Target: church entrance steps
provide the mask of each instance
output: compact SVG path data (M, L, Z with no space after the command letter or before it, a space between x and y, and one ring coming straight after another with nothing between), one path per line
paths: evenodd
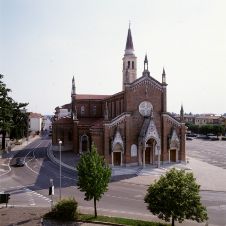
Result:
M167 170L163 168L154 168L155 166L153 167L148 167L144 168L137 172L137 175L140 176L144 176L155 175L159 175L157 176L164 174Z
M135 174L135 176L139 168L138 166L130 167L120 167L114 166L116 167L112 167L112 176L116 176L127 175Z

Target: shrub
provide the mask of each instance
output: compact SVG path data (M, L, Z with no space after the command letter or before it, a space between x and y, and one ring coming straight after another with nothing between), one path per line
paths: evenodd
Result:
M78 205L74 198L70 198L68 199L64 199L60 201L56 204L51 212L47 213L44 217L58 220L63 221L72 221L77 219L78 218L77 207Z

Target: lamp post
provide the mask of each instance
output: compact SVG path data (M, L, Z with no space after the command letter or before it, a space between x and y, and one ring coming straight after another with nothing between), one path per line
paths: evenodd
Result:
M60 184L59 195L61 201L61 148L62 142L59 138L59 145L60 159Z

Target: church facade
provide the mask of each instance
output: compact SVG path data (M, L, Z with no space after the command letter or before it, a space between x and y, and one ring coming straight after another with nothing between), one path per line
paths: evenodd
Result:
M92 142L94 143L98 151L106 160L111 166L148 165L154 165L158 167L162 164L173 162L185 162L185 137L186 129L185 124L172 117L167 111L167 87L165 70L163 69L161 83L152 77L149 72L147 55L145 56L144 65L144 69L141 77L137 78L137 59L134 52L131 30L129 27L128 31L125 51L123 59L122 91L113 95L99 95L77 94L76 90L74 76L72 82L71 103L65 105L60 108L56 108L55 119L53 126L53 135L52 139L53 145L58 145L58 139L62 140L64 150L73 150L76 154L81 154L90 150ZM68 113L60 117L61 110Z

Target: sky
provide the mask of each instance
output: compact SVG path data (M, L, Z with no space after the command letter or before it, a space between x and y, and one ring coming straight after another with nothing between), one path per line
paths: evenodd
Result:
M226 23L226 1L222 0L97 0L0 0L0 73L4 75L3 80L12 91L10 95L18 102L28 102L28 111L44 114L53 114L56 107L70 102L71 88L71 80L74 75L76 86L76 92L80 94L113 94L122 91L122 59L125 47L128 28L130 20L134 47L138 66L137 77L142 76L144 56L147 52L149 63L149 69L151 76L160 81L163 67L166 71L168 112L179 112L182 103L186 113L210 113L221 114L226 113Z

